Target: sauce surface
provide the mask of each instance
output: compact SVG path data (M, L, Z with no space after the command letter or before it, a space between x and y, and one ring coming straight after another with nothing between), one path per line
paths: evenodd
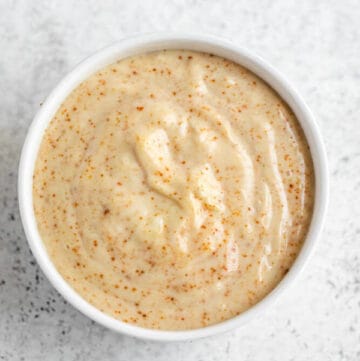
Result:
M51 258L61 275L82 297L102 311L120 320L149 328L172 330L199 328L225 320L239 314L258 302L276 286L291 266L303 243L312 216L314 183L312 160L305 137L293 113L277 94L257 76L237 64L209 54L177 50L150 53L118 61L93 75L75 89L58 110L45 132L36 163L33 186L34 206L39 231Z

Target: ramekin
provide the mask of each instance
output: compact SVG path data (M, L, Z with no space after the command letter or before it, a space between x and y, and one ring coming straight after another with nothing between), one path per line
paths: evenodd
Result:
M294 281L307 262L322 229L328 200L328 175L326 155L322 139L318 127L310 110L298 93L279 72L259 57L245 49L222 39L212 36L188 34L147 34L128 38L97 52L80 63L59 83L46 99L36 115L29 129L21 154L18 179L18 190L20 213L25 233L32 252L45 275L61 295L78 310L96 322L114 331L144 339L167 341L194 339L221 333L244 325L249 321L260 316ZM199 329L180 331L168 331L148 329L122 322L103 313L83 299L60 275L48 255L38 230L33 208L32 186L33 182L33 173L39 147L45 130L56 111L67 96L76 86L98 70L120 59L138 54L162 49L186 49L211 53L231 60L249 69L269 84L286 101L297 117L303 129L310 148L315 170L315 196L312 220L306 239L298 256L288 273L276 287L262 300L245 312L226 321Z

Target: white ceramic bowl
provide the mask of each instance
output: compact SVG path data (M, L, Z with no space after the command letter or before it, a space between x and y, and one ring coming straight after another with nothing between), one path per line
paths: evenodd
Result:
M200 35L178 34L151 34L128 38L98 52L82 62L61 81L51 93L41 107L30 126L22 151L19 169L18 187L20 211L25 233L32 251L42 270L53 285L66 300L85 315L102 325L115 331L145 339L167 341L193 339L216 334L241 326L250 320L258 316L288 287L303 268L313 249L322 227L326 210L328 195L328 175L326 157L322 140L316 123L309 109L294 88L272 67L260 58L246 50L228 42L214 37ZM163 49L187 49L211 53L231 60L249 69L267 82L287 103L296 115L304 131L310 147L315 169L315 203L311 225L303 246L295 262L288 273L272 292L250 309L236 317L220 323L199 329L184 331L162 331L143 328L119 321L103 313L83 299L79 294L74 291L58 272L49 257L39 234L33 209L32 188L32 178L38 151L44 132L55 112L67 96L78 84L103 67L120 59L142 53Z

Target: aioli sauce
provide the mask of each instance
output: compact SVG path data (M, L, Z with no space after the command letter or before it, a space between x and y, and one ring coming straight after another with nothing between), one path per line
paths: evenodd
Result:
M51 258L61 275L82 297L102 311L120 320L149 328L172 330L199 328L228 319L248 309L272 290L288 271L302 246L312 215L314 184L313 167L308 145L295 116L278 95L263 81L246 69L230 61L208 54L179 50L168 50L141 55L121 60L92 75L72 92L58 110L45 132L37 159L33 185L34 207L40 234Z

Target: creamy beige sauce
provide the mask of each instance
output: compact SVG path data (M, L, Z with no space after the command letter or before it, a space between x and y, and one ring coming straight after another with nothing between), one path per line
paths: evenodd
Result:
M71 93L56 113L45 133L37 159L33 185L34 205L39 230L51 259L65 280L84 298L103 312L123 321L150 328L172 330L199 328L228 319L248 309L272 290L284 276L298 254L307 232L312 215L314 182L312 163L307 143L295 116L277 94L259 78L239 65L212 55L186 51L161 51L121 60L94 74Z

